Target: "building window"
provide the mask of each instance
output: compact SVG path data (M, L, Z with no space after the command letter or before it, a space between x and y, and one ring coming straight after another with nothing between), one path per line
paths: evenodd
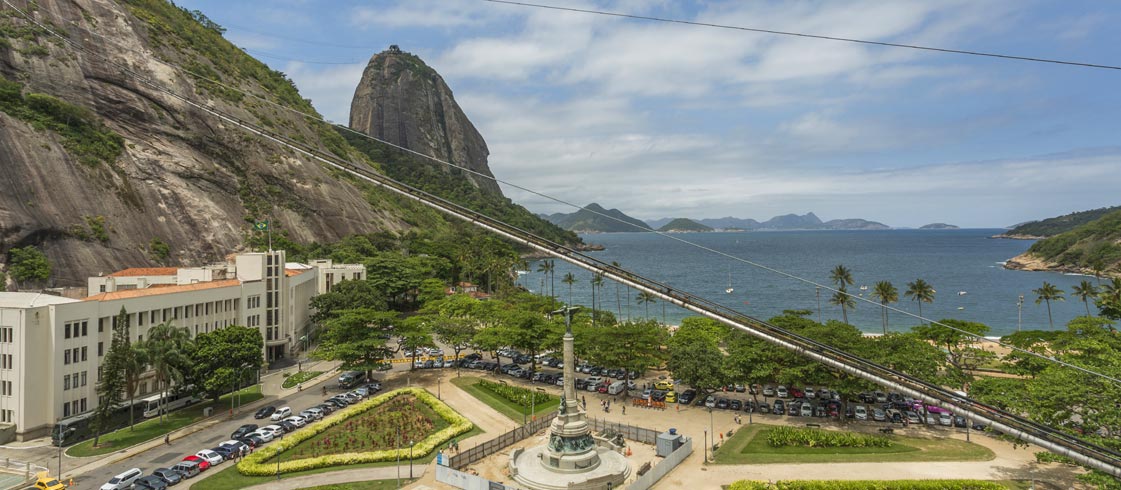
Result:
M81 361L86 361L87 359L87 348L88 347L85 346L81 347Z
M212 303L210 302L209 302L205 304L205 314L209 315L211 312L211 307Z
M5 369L12 369L13 363L12 354L2 354L0 357L0 368Z
M69 339L71 336L71 324L67 322L64 326L64 332L65 330L64 337L65 339Z
M0 330L0 342L7 343L12 343L14 340L14 332L13 327L2 327Z
M87 385L88 375L88 371L83 371L80 376L81 380L81 386L85 386Z
M64 403L63 406L63 415L64 417L68 417L71 415L70 411L70 407L69 403Z
M84 337L88 336L88 321L82 321L81 326L82 336Z
M143 335L138 335L138 339L137 342L139 343L143 343Z
M8 381L2 381L0 384L0 394L7 396L12 396L12 382Z
M190 306L186 306L183 310L184 315L184 319L189 319L191 316L191 312L192 308Z
M69 390L70 388L70 375L65 375L64 378L64 390Z
M64 352L64 364L67 365L71 363L71 352L68 348Z
M97 347L97 353L98 357L102 357L104 354L104 347L103 342L98 342Z
M85 412L87 409L87 398L83 398L81 399L80 400L80 406L81 412Z
M146 312L142 312L138 313L138 326L144 326L146 322L146 318L147 314Z
M100 333L104 332L104 330L107 318L99 318L98 323L98 332Z

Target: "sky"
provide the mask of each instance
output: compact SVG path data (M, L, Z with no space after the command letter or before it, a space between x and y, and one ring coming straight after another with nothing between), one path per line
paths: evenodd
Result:
M1121 71L950 54L568 12L471 0L346 1L276 0L178 0L178 5L199 10L227 29L225 37L271 67L287 74L324 117L346 125L354 89L369 58L393 44L420 57L443 76L462 108L488 142L490 168L499 179L579 205L595 202L641 219L741 217L762 220L781 214L815 212L821 219L864 218L903 228L941 221L963 227L997 227L1121 203ZM772 30L1121 66L1121 3L1093 1L973 0L909 1L802 1L538 0L546 4ZM504 194L536 213L572 212L576 209L503 185Z

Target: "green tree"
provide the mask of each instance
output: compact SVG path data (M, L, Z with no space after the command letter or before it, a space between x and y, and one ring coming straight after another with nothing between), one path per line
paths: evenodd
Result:
M18 283L32 281L45 281L50 277L52 270L51 266L45 254L33 245L22 248L14 248L9 251L9 265L8 272L12 279Z
M396 312L360 308L342 311L326 322L324 331L320 338L320 343L313 356L320 359L341 361L341 369L365 371L368 376L384 362L392 353L387 344L399 316Z
M591 281L592 291L592 310L591 314L592 318L592 326L594 327L596 322L597 310L596 293L597 289L602 289L604 282L604 277L602 274L594 273Z
M719 387L727 384L728 376L724 368L724 355L715 341L703 335L688 335L679 339L680 332L671 339L667 367L673 373L673 377L698 390L705 393L710 393Z
M922 303L931 303L934 301L936 292L934 288L921 278L907 284L908 288L905 292L904 296L918 302L918 305L920 321L922 321L922 314L921 307Z
M313 310L312 321L321 322L334 317L339 311L359 309L385 310L389 307L385 292L377 287L373 282L360 280L349 280L335 284L330 292L318 295L311 299L310 305Z
M871 296L879 301L881 305L883 326L883 334L887 335L888 314L886 306L891 303L897 302L899 298L898 291L892 283L888 281L878 281L874 287Z
M645 307L645 317L649 319L649 303L656 303L657 297L652 293L644 291L640 291L636 297L636 301L640 304L643 304Z
M460 353L470 345L475 335L476 331L475 323L466 318L452 317L442 317L437 319L433 327L433 331L437 339L444 344L452 348L456 360L460 359ZM459 364L457 361L456 365L457 375L459 374Z
M1101 292L1098 298L1095 302L1100 311L1101 316L1114 320L1121 320L1121 278L1115 277L1103 287Z
M1051 301L1064 301L1064 291L1049 283L1044 280L1042 287L1033 290L1032 292L1037 295L1035 302L1038 306L1041 302L1046 302L1050 325L1052 329L1054 328L1052 315L1050 305Z
M1097 286L1087 280L1082 280L1079 284L1072 287L1072 296L1077 297L1083 301L1086 311L1087 316L1091 315L1089 308L1089 299L1096 298L1099 292Z
M157 384L160 388L161 400L161 405L173 383L182 386L184 381L189 375L191 368L191 362L187 353L194 349L190 331L185 327L176 327L168 323L161 323L148 330L148 338L144 341L143 349L146 353L150 364L155 373ZM159 414L162 422L164 414L161 410Z
M584 345L594 347L586 348L588 361L598 365L625 369L629 372L644 373L649 370L659 367L665 362L665 352L663 348L669 338L668 331L653 321L625 322L612 327L590 328L581 332L580 337L588 337Z
M830 271L830 279L837 288L845 291L848 285L853 285L854 281L852 275L851 270L842 265L837 265Z
M848 325L847 313L847 309L855 309L856 305L855 300L843 288L834 292L834 294L830 297L829 302L830 304L840 306L842 309L844 323Z
M98 445L100 435L111 428L112 416L123 402L123 397L126 386L125 367L130 346L127 310L123 306L112 326L112 336L110 344L101 363L100 376L96 389L98 404L92 422L94 433L94 446Z
M952 319L942 319L937 324L921 325L913 328L913 332L923 338L943 348L951 365L960 370L970 369L978 356L985 356L977 352L973 346L976 340L988 333L990 329L987 325L977 322Z
M422 349L427 348L434 347L435 343L433 337L433 326L436 317L425 315L416 315L406 319L401 327L396 329L399 348L410 354L411 359L410 370L416 369L416 363Z
M502 320L505 326L500 332L506 335L508 345L523 352L531 358L531 369L536 370L537 354L549 349L553 349L560 346L564 330L563 321L563 315L556 318L547 318L541 313L516 309L506 313Z
M568 286L568 305L572 305L572 285L576 283L576 278L574 274L570 272L565 274L561 282Z
M615 281L616 296L617 304L617 313L618 315L617 319L621 321L623 317L621 307L621 297L620 290L621 284L619 281ZM611 264L612 267L616 269L621 269L620 262L614 261ZM629 310L628 312L628 319L629 317Z
M544 273L550 282L549 297L555 300L555 292L552 286L552 280L555 270L555 265L553 260L541 260L536 271L539 272Z
M143 344L137 343L136 344L130 343L127 348L123 350L122 359L123 373L125 380L125 389L129 396L130 406L135 405L135 396L138 390L140 381L143 375L148 371L149 363L149 358ZM134 430L134 414L135 410L129 410L129 426L130 430ZM122 320L119 316L116 322L124 322L126 331L128 328L128 321L127 317Z
M225 391L232 390L244 372L259 371L264 363L263 354L264 343L260 331L254 328L232 325L200 334L195 338L194 347L190 352L189 357L193 365L194 377L197 383L196 388L204 392L211 398L216 400Z
M1027 330L1014 333L1001 338L1002 343L1033 353L1049 357L1054 354L1049 347L1062 332L1037 330ZM1002 363L1006 366L1006 371L1015 374L1035 378L1053 363L1019 350L1013 350L1003 356Z

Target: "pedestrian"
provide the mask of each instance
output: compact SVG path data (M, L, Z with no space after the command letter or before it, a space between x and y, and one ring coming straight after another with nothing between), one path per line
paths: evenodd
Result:
M165 434L165 438L164 439L165 445L169 445L170 443L169 438L169 434Z
M625 415L625 404L624 404L621 409L622 415Z
M73 488L74 486L74 481L72 477L69 481L68 489L69 488Z
M585 409L586 409L586 395L582 395L582 403Z
M676 410L679 414L680 410L680 404L676 404Z

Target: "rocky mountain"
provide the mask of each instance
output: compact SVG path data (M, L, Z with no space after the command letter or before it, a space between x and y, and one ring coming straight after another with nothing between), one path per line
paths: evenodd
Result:
M40 22L81 43L81 49L58 40L8 8L0 12L0 189L0 258L13 248L34 245L45 251L53 267L53 285L84 285L88 276L125 267L206 263L266 241L263 233L253 231L254 220L268 220L275 241L330 242L351 234L384 231L398 233L417 227L448 230L453 226L437 213L329 169L303 155L249 133L171 95L166 90L303 144L374 169L379 165L346 143L331 127L298 113L316 114L287 77L252 58L222 37L222 28L197 12L189 12L163 0L61 0L23 3ZM161 90L141 83L141 78L152 80Z
M924 225L919 228L921 230L934 230L955 229L959 229L959 227L954 225L943 223L933 223Z
M821 224L818 229L837 230L888 230L892 228L879 222L860 219L834 219Z
M753 230L760 228L760 223L753 219L743 219L732 217L722 217L724 218L706 219L695 219L696 222L715 229L730 229Z
M657 230L661 232L706 232L713 231L713 228L709 227L686 218L676 218L667 223Z
M1036 221L1031 221L1013 226L1007 232L994 236L994 238L1035 239L1053 236L1070 231L1082 225L1093 221L1115 211L1121 210L1121 206L1115 206L1071 213L1064 215Z
M369 60L352 100L350 115L350 127L379 139L467 169L478 174L463 172L462 176L479 188L492 193L502 194L486 162L490 152L483 138L456 102L451 90L439 74L414 55L392 46L387 50L376 54ZM446 172L453 170L445 166Z
M629 216L617 209L606 209L596 203L592 203L574 213L557 213L542 217L552 223L564 229L579 233L598 232L626 232L649 231L650 227L640 220Z
M769 220L760 224L760 229L776 230L803 229L818 229L823 222L813 213L811 212L801 216L795 214L791 214L776 216Z
M733 229L753 231L758 230L776 231L781 230L886 230L892 228L879 222L860 219L838 219L822 222L813 212L803 215L789 214L774 217L764 222L759 222L753 219L745 219L730 217L711 219L691 219L695 222L717 230ZM652 228L660 228L674 219L671 218L662 218L646 221Z
M1005 267L1013 269L1058 271L1091 274L1101 273L1110 274L1121 274L1121 208L1103 215L1097 219L1080 225L1068 231L1037 241L1024 253L1007 261Z

